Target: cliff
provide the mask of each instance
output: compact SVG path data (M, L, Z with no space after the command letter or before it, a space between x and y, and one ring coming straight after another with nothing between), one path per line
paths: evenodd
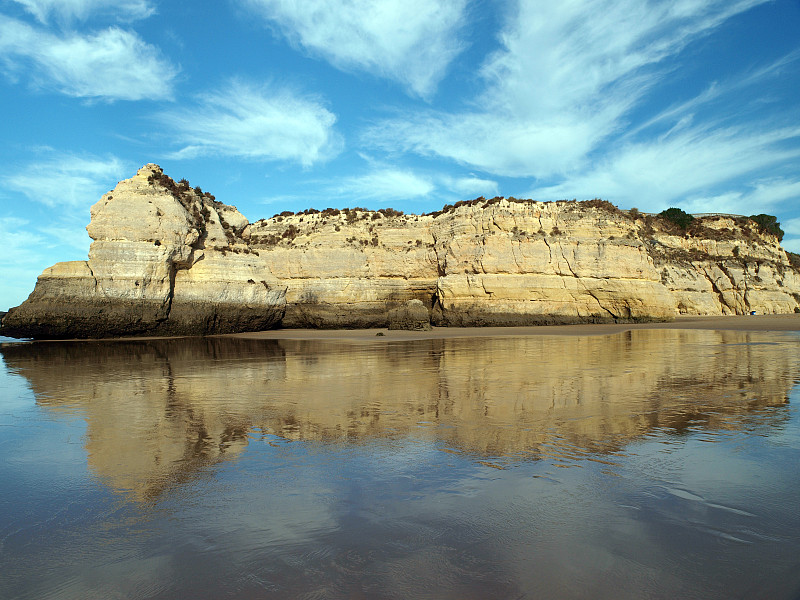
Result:
M386 327L393 310L419 299L437 326L465 326L663 320L682 314L789 313L800 309L800 276L773 234L761 232L757 223L741 217L706 217L695 221L689 233L664 220L650 216L636 218L602 201L547 203L498 198L461 202L429 215L405 215L392 210L332 209L282 214L250 224L238 211L185 182L176 183L152 163L102 197L92 208L88 231L93 241L87 261L60 263L44 271L29 299L3 318L0 334L23 337L93 337L136 334L203 334L285 327Z
M22 305L11 310L2 322L2 334L17 337L95 337L144 334L189 334L260 329L274 326L283 315L285 287L271 279L246 244L248 222L237 210L216 201L196 188L176 184L155 165L146 165L132 178L121 182L91 207L91 221L86 229L93 240L87 261L58 263L42 273L33 292Z

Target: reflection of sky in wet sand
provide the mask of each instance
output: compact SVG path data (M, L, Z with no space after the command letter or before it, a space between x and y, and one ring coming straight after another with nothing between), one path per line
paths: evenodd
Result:
M47 563L43 577L29 579L26 597L109 597L122 588L126 597L223 597L235 590L257 597L478 598L501 597L676 597L724 598L737 595L788 598L800 585L795 574L800 524L791 505L798 496L799 418L788 398L799 373L797 336L707 331L640 330L614 336L435 340L401 343L275 342L217 339L127 343L18 346L2 348L6 368L28 381L39 406L13 412L32 430L14 439L31 451L44 439L56 466L48 476L44 450L28 459L4 442L10 472L30 504L28 519L11 510L11 493L0 493L4 510L0 563L24 573L28 563ZM31 482L48 480L55 487L43 493ZM18 385L22 378L6 376L2 385ZM92 484L87 467L103 485Z

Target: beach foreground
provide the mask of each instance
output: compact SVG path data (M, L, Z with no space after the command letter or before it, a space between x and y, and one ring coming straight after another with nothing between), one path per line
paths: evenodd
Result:
M800 314L775 314L777 315L680 316L668 322L583 324L565 325L506 327L434 327L427 331L389 330L385 328L353 329L299 329L285 328L228 334L219 334L204 337L276 340L318 340L383 341L466 338L509 337L554 335L558 336L575 336L608 335L632 330L647 329L682 329L728 331L760 331L765 332L800 331ZM113 338L78 338L53 340L41 339L36 342L112 341L161 340L174 339L187 336L120 336ZM0 339L0 343L18 342L10 338Z
M428 331L413 331L378 329L336 330L292 329L281 329L233 334L223 336L255 339L291 339L300 340L323 339L350 340L370 340L382 338L386 340L431 339L473 337L505 337L551 335L607 335L637 329L683 329L733 331L800 331L800 314L776 315L681 316L670 322L603 324L589 324L511 327L435 327Z
M283 330L234 336L0 344L0 482L0 597L20 600L106 598L148 599L287 598L538 598L620 600L646 598L762 598L796 600L800 595L800 518L798 514L800 447L800 337L797 317L733 317L641 325L436 330L432 332Z

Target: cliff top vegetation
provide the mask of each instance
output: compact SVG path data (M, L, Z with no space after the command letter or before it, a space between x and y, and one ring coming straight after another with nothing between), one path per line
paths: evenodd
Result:
M707 239L730 239L741 235L729 228L708 227L709 219L729 218L746 231L751 230L754 223L759 233L773 236L780 242L784 235L776 216L767 214L752 215L748 217L741 215L723 215L719 214L698 216L692 215L677 207L671 207L655 215L642 213L635 207L627 211L620 209L611 202L598 198L581 201L575 199L541 202L541 204L573 205L577 208L593 208L636 221L642 219L646 230L652 230L658 223L661 229L672 230L679 234ZM285 217L317 215L328 217L344 215L347 223L369 219L374 221L384 218L392 218L405 216L404 212L390 207L373 210L361 207L317 209L312 207L301 211L285 210L270 217L281 222ZM185 178L177 182L162 172L152 174L148 179L151 183L161 185L186 207L193 197L217 206L222 204L211 194L198 187L193 188ZM458 208L476 206L486 209L503 201L522 204L535 204L540 202L531 199L507 198L496 196L488 199L482 196L445 205L440 210L420 215L434 218L455 212Z

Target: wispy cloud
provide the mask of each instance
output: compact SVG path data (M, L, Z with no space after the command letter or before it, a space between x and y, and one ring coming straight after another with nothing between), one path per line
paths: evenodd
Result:
M356 200L390 201L405 200L428 196L434 191L436 187L432 180L410 171L388 168L374 170L366 175L346 178L333 186L331 191L339 196L352 198Z
M795 253L800 253L800 218L794 218L782 223L780 227L785 231L786 235L782 243L784 248Z
M440 179L441 186L448 192L457 196L462 196L466 199L482 195L488 197L492 197L498 194L499 187L497 182L492 180L477 177L473 175L468 177L458 177L442 176Z
M413 201L433 201L436 208L445 203L474 198L481 195L494 197L498 192L498 182L481 178L471 174L467 176L455 176L439 172L420 172L410 168L402 168L371 160L369 171L361 175L346 177L327 183L321 182L316 185L323 189L326 198L336 198L350 206L360 202L373 203Z
M794 236L800 238L800 218L794 218L782 224L782 228L786 231L785 232Z
M4 282L0 289L0 310L6 310L21 303L33 289L36 279L36 274L48 265L43 250L46 239L27 228L28 222L22 219L11 217L0 217L0 236L3 240L4 252L14 260L0 261L0 279Z
M749 128L744 126L716 127L712 124L676 127L662 137L636 142L627 142L608 154L585 172L575 172L556 185L534 188L530 194L538 199L581 198L600 196L624 206L635 206L646 211L659 211L671 205L678 205L693 212L753 212L754 206L773 207L798 195L797 176L792 166L800 156L800 147L786 143L800 136L800 127ZM764 167L777 174L784 173L767 181L759 180L749 186L742 184Z
M746 0L735 2L716 0L687 0L676 3L643 2L639 0L575 0L549 3L522 1L501 34L502 49L489 57L480 72L486 87L471 109L456 114L432 111L390 119L370 129L364 139L378 147L444 157L496 175L548 177L562 174L582 165L590 153L599 147L602 141L623 129L625 118L670 69L665 60L676 55L692 41L711 32L726 19L767 0Z
M36 259L36 254L31 250L33 248L44 245L45 240L42 236L38 235L29 229L30 221L16 217L0 217L0 233L4 242L4 248L7 253L10 249L10 255L14 256L16 263L29 263Z
M51 226L40 227L28 220L15 217L0 217L0 237L3 241L3 252L14 260L0 261L0 280L3 284L0 288L0 310L5 310L22 302L34 288L38 274L59 260L85 259L91 241L83 228L68 225L58 226L60 232L53 231ZM86 217L88 221L88 211Z
M55 208L66 209L65 214L69 213L76 208L88 208L125 175L125 165L121 160L115 157L102 158L67 155L56 155L41 161L21 166L13 170L13 174L0 176L0 181L6 190L21 193L31 201ZM88 212L80 214L81 220L88 219Z
M716 195L701 195L689 196L682 204L686 206L689 212L724 212L747 215L765 212L781 212L785 209L794 209L800 199L800 179L778 178L759 181L747 188L724 192Z
M380 2L369 0L347 0L336 2L321 0L309 0L302 2L287 0L242 0L242 4L260 15L281 31L290 42L322 57L338 68L346 70L361 70L400 82L417 96L430 97L453 59L464 47L457 34L465 19L466 0L384 0Z
M320 99L301 95L290 90L255 86L234 80L224 89L200 96L195 107L166 112L158 117L164 125L175 132L175 139L184 147L175 154L174 158L190 158L200 155L218 155L270 161L275 160L292 161L307 166L330 159L341 151L343 140L334 128L336 116L324 107Z
M37 274L59 260L86 260L91 240L84 229L90 219L89 207L131 170L116 157L77 156L69 154L59 154L51 150L41 150L48 155L35 162L19 165L12 165L0 179L4 206L8 207L8 216L0 217L0 237L3 241L5 252L14 259L0 263L0 309L20 303L34 287ZM19 218L17 214L46 215L45 218Z
M674 123L680 125L691 121L696 113L705 110L713 110L714 118L719 119L724 111L723 106L733 104L737 107L732 117L740 121L745 107L743 103L729 102L733 99L740 99L751 91L758 90L759 99L763 100L769 96L769 91L773 83L783 76L788 69L795 69L800 56L800 51L793 51L768 64L748 69L732 76L727 81L712 81L705 90L693 97L676 103L633 127L629 127L625 132L625 138L632 139L640 133L657 131L659 127L669 126ZM755 104L754 111L763 110L763 106ZM752 116L757 119L759 115L757 113Z
M21 21L0 15L0 57L8 74L16 77L30 73L31 84L47 89L52 89L69 96L109 101L120 100L169 99L172 95L172 83L178 69L163 58L157 49L143 41L136 33L113 27L91 34L55 34L29 25Z
M41 23L46 24L53 18L63 23L85 20L91 16L99 14L112 16L119 21L131 21L145 18L155 13L155 8L149 0L12 0L21 5Z

